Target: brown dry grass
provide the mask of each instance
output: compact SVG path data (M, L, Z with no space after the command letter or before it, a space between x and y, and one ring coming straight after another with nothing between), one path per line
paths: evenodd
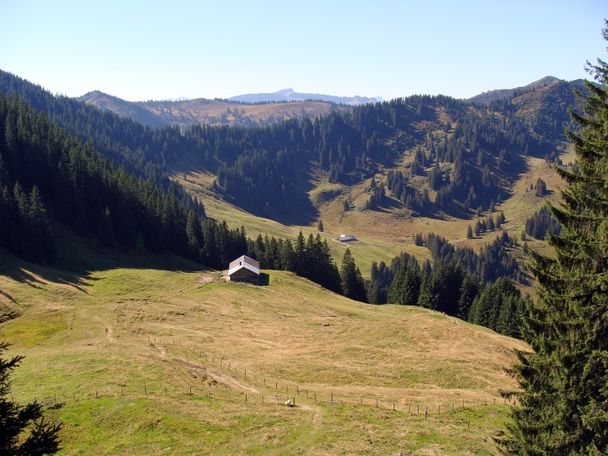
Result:
M428 420L407 414L406 405L448 409L450 403L490 401L502 389L515 387L502 370L513 361L513 348L526 349L523 343L443 315L413 307L363 305L328 292L314 284L284 272L272 272L269 287L199 281L201 274L145 269L117 269L94 272L84 278L21 263L4 269L8 275L0 275L1 302L22 314L1 327L2 338L14 343L13 350L28 356L16 373L14 385L17 398L68 397L63 408L53 413L65 423L63 435L67 455L95 451L101 454L159 454L168 446L174 454L190 454L203 446L215 454L355 454L408 449L422 455L434 448L438 454L467 454L475 447L488 454L492 446L488 438L504 418L505 408L499 406L435 414ZM303 406L291 411L268 403L274 392L274 382L278 382L283 402L287 386L292 396L296 387L318 394L318 402L301 394L296 400ZM127 401L117 396L121 383L127 386ZM198 395L209 390L219 399L207 399ZM328 402L332 393L337 401L348 403L340 406ZM191 385L195 388L196 396L185 395ZM145 396L141 390L145 383L152 392ZM254 404L242 402L246 392ZM370 407L378 397L381 409ZM261 404L259 395L266 395L267 403ZM96 389L103 398L90 397ZM169 388L168 397L162 393L163 385ZM398 411L389 410L394 400ZM467 421L476 423L468 430Z

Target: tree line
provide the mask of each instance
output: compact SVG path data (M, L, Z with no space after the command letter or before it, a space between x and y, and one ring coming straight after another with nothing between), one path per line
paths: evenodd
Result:
M286 270L313 281L330 290L356 300L366 302L366 290L365 283L352 255L349 249L346 250L339 269L332 257L326 240L322 240L320 235L309 234L306 239L301 230L293 243L289 240L259 235L255 240L248 240L248 254L260 262L260 266L267 269Z
M394 258L388 266L384 261L372 263L368 292L368 301L375 304L392 303L399 304L416 305L445 313L484 326L513 337L519 337L521 333L520 322L525 306L525 301L509 277L516 278L518 269L516 264L506 249L512 246L512 239L507 236L501 236L488 246L483 248L479 256L470 249L456 249L443 238L430 233L423 242L432 253L433 265L427 260L421 266L416 259L406 253Z

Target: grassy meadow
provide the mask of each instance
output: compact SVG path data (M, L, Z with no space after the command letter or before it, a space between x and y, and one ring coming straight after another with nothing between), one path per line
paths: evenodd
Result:
M269 287L219 282L215 272L176 268L172 271L146 267L145 261L134 267L105 267L76 274L21 262L5 254L0 264L0 307L17 315L0 326L0 338L13 344L9 352L27 356L13 376L13 396L21 402L37 398L49 406L49 416L62 422L62 454L333 454L494 454L491 438L504 422L508 409L498 391L515 387L503 369L513 361L513 349L526 349L524 344L481 327L420 308L393 305L375 306L354 302L286 272L270 272ZM295 399L296 407L282 405L289 398Z

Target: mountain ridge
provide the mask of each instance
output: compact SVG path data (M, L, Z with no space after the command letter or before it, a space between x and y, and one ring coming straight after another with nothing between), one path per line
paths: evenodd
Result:
M152 128L159 128L170 126L188 127L194 125L233 126L258 127L294 118L300 118L304 116L314 117L334 112L343 112L351 108L346 105L342 105L325 101L313 100L286 102L245 103L231 100L198 98L187 100L155 100L131 102L101 91L95 90L78 97L77 100L105 111L111 111L122 117L127 117L135 121Z
M567 82L556 77L549 75L526 85L512 88L495 89L483 92L467 99L469 101L478 104L487 105L495 101L507 99L541 88L561 82Z
M283 101L291 102L298 101L307 101L312 100L325 101L338 104L343 104L352 106L383 101L382 97L368 97L356 95L352 96L340 96L312 93L300 93L291 88L279 90L275 92L251 93L233 96L229 100L248 103L278 102Z

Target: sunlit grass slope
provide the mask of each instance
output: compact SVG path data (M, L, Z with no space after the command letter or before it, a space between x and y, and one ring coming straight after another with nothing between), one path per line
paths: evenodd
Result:
M65 423L61 435L64 454L398 454L493 454L491 437L505 419L507 409L497 392L515 386L503 369L513 361L513 348L526 349L523 343L437 313L413 307L364 305L339 296L286 272L271 272L269 287L211 282L213 274L140 268L107 269L80 275L29 265L4 255L0 270L0 304L19 316L0 325L0 338L12 342L11 352L27 356L14 375L14 395L17 400L41 399L54 407L49 414ZM287 397L295 397L297 408L282 406Z

